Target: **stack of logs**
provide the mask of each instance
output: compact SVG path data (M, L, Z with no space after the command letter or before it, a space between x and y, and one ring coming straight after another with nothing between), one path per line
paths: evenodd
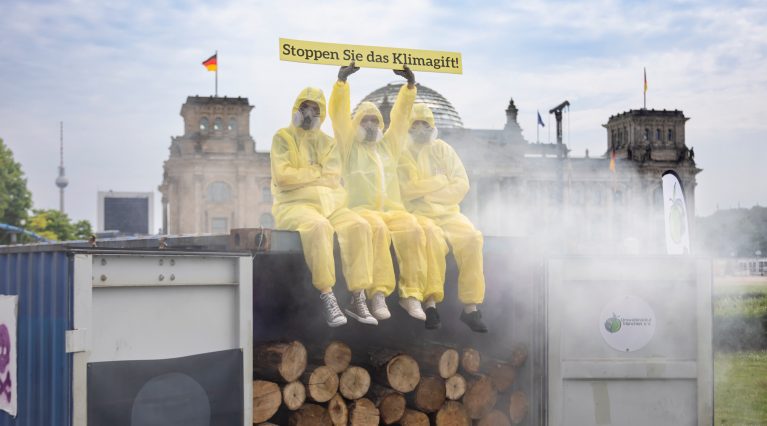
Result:
M482 358L477 350L470 348L459 350L437 344L428 344L406 352L383 349L353 355L351 348L343 342L334 341L308 356L306 347L298 341L266 343L254 346L253 423L264 425L379 425L471 425L487 426L520 424L528 412L528 398L521 390L512 391L517 369L528 359L526 349L514 349L507 360L493 360Z

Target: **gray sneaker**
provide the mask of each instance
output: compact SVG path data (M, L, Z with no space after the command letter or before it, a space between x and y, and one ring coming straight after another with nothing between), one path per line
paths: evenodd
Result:
M358 321L364 324L373 325L377 325L378 321L370 313L366 303L366 299L364 291L359 291L352 294L352 297L349 308L345 309L346 314Z
M340 310L336 297L331 291L327 293L322 293L320 296L323 303L324 309L323 313L328 326L333 327L338 327L347 323L347 319Z

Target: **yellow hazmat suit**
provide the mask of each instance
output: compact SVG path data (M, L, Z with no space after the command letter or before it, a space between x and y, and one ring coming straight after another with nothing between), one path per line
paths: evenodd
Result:
M439 303L444 297L445 259L448 249L445 239L451 246L459 269L458 286L458 299L465 304L479 304L484 300L485 282L483 268L483 236L460 211L459 204L469 190L469 181L463 164L451 146L442 140L434 138L430 141L421 143L413 141L408 134L400 163L399 172L401 193L407 210L416 215L426 234L428 267L426 288L424 292L424 298L432 297ZM415 104L409 122L424 121L434 129L435 125L432 111L425 104Z
M395 279L390 249L392 242L400 265L399 294L401 298L413 297L423 301L423 289L426 279L425 236L415 217L407 212L401 200L397 167L401 151L401 144L408 130L409 117L418 89L403 85L391 112L391 124L380 141L364 141L364 133L359 132L361 120L367 116L375 116L378 120L378 131L382 131L385 124L377 107L369 102L362 102L352 119L350 104L350 91L348 83L339 81L335 84L330 98L329 111L336 139L339 145L343 162L344 186L348 189L350 207L370 223L373 237L373 285L368 291L369 297L378 291L387 296L395 290Z
M333 233L337 232L342 262L342 269L350 291L357 291L369 288L372 282L372 261L371 230L366 220L346 207L347 193L341 185L341 161L335 140L318 129L307 130L293 124L280 130L274 136L271 149L272 192L274 197L273 212L278 229L297 230L300 235L305 258L311 272L314 286L323 293L332 288L336 281L333 251ZM326 104L323 92L315 88L306 88L300 94L293 105L293 115L297 113L302 102L312 101L320 105L320 123L325 120Z

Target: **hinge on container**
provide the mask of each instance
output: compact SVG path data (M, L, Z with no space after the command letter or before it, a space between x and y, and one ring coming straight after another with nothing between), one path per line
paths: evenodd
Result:
M262 228L248 228L232 229L229 238L229 250L246 250L256 252L269 252L271 245L271 229L260 227Z
M67 330L65 333L65 341L66 353L84 352L89 349L88 340L88 334L86 329L76 329L72 330Z

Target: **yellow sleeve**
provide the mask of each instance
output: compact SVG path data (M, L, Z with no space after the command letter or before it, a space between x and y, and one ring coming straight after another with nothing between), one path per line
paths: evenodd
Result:
M291 161L291 144L278 134L274 135L270 154L272 179L281 190L289 190L301 188L315 183L321 174L321 167L317 165L302 167ZM299 155L297 151L292 153L294 158Z
M440 145L442 167L445 171L448 183L444 187L425 196L426 201L447 205L459 204L463 199L470 188L468 176L462 163L456 152L443 141Z
M352 145L354 132L351 115L350 96L350 88L347 82L338 81L334 84L329 101L329 115L331 120L335 138L338 143L341 157L345 159Z
M339 187L340 183L342 169L340 156L337 143L334 139L327 136L325 136L325 142L320 153L319 164L321 168L321 176L318 181L317 184L333 188Z
M412 162L407 160L402 157L398 169L401 196L408 201L414 200L425 196L441 189L447 185L447 180L444 175L440 175L424 178L420 178L417 168Z
M401 88L395 101L395 103L390 113L390 124L385 135L385 140L390 143L394 153L399 156L404 145L409 128L412 109L417 93L417 87L409 88L406 83Z

